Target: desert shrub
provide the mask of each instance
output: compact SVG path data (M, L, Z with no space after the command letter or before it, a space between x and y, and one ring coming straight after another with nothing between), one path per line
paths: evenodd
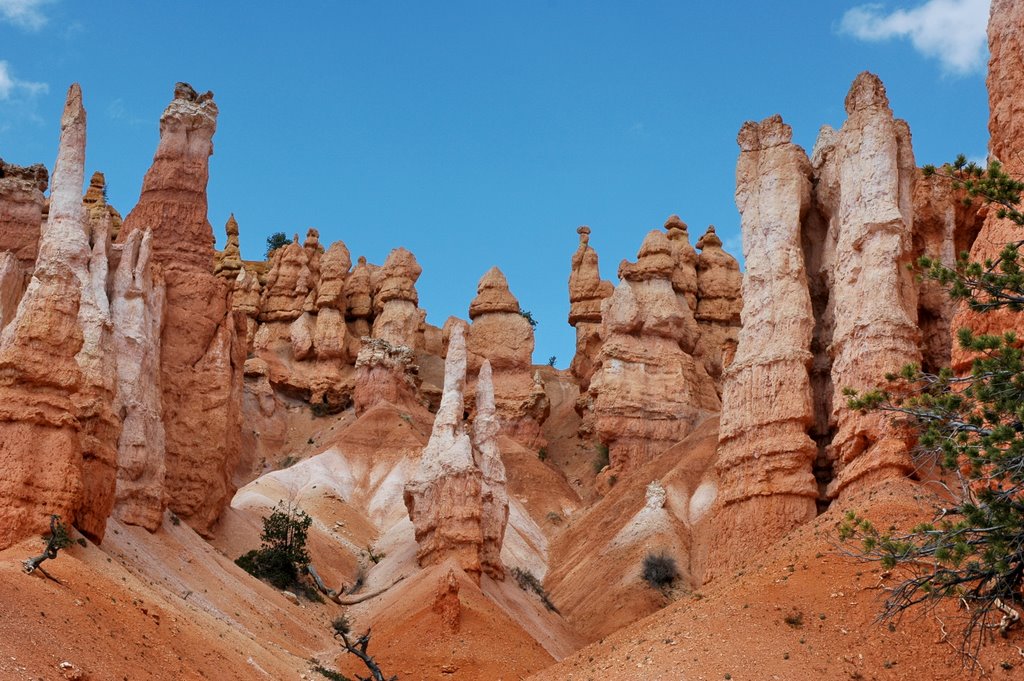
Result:
M548 455L547 449L545 447L541 447L538 452L538 458L540 461L544 461L547 459Z
M541 601L549 611L559 613L559 611L550 599L548 594L541 583L532 572L515 567L511 571L514 578L519 586L525 591L531 591L540 597Z
M340 615L333 620L332 621L332 628L335 633L339 635L342 634L348 634L351 630L351 623L345 615Z
M286 589L298 585L300 576L310 561L306 546L307 534L313 520L299 508L280 504L263 521L262 546L258 549L250 551L236 559L236 564L247 572L258 578L265 580L278 589Z
M663 588L672 584L679 575L675 559L663 551L658 553L649 552L644 559L642 573L644 580L651 586L657 588Z
M532 328L536 328L538 322L534 318L531 312L522 308L519 310L519 314L526 319Z

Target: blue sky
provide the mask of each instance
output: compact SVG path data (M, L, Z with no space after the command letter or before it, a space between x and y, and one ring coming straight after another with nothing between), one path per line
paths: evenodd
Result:
M504 271L521 303L538 321L536 363L555 355L564 367L572 357L575 335L567 323L567 280L578 224L589 224L605 277L614 281L619 260L634 257L644 235L675 212L688 222L693 240L714 223L730 251L739 257L739 217L733 200L737 131L743 122L780 112L808 151L821 124L841 125L845 93L857 72L871 69L883 78L896 114L910 122L918 165L943 162L960 152L984 159L987 141L984 34L988 0L905 0L879 3L797 0L783 2L340 2L133 2L50 0L0 0L0 156L11 163L54 163L62 99L70 82L81 82L89 115L88 169L107 173L110 201L126 215L134 204L158 140L158 120L179 79L213 91L221 112L211 167L209 216L220 245L229 212L239 220L244 258L262 257L267 234L319 228L324 244L342 238L353 253L381 264L390 249L402 245L413 251L425 270L418 283L421 306L438 326L450 315L465 317L479 277L494 264Z

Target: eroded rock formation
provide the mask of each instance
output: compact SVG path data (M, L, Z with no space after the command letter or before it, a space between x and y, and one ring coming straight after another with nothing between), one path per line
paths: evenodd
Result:
M686 436L696 424L721 407L714 383L700 362L693 357L700 331L684 296L677 296L672 280L676 259L672 245L664 232L654 230L644 239L636 263L622 262L619 271L621 280L612 295L602 303L603 340L598 365L590 386L598 438L608 447L612 469L629 470L640 465L662 450Z
M861 414L847 409L843 389L876 386L887 372L897 371L907 363L920 363L920 337L917 325L917 287L908 266L913 256L913 185L916 174L908 124L894 118L882 83L874 74L862 73L856 78L846 99L847 120L839 131L822 128L813 156L817 180L817 200L823 219L827 224L827 238L835 253L821 262L830 283L829 305L832 328L829 351L832 357L832 417L836 430L828 450L834 477L827 492L832 498L858 478L902 474L911 468L908 435L893 426L893 419L882 413Z
M791 129L776 115L759 123L747 122L739 132L740 155L737 168L736 202L741 215L745 269L742 322L735 359L725 371L719 437L720 510L715 521L721 529L711 550L713 564L722 563L746 547L753 549L767 545L792 528L815 517L818 488L811 470L819 448L807 433L815 423L810 376L812 335L815 323L802 244L804 224L812 207L811 167L805 152L791 141Z
M735 353L740 325L740 314L742 306L742 277L737 260L722 249L723 243L716 233L714 226L709 226L705 234L697 241L696 246L701 251L696 260L697 305L694 314L700 332L699 353L707 371L716 382L720 381L724 368L730 364Z
M390 252L378 273L378 279L373 296L373 309L375 317L373 323L373 337L384 340L394 345L413 347L419 326L420 318L417 306L418 300L415 284L421 273L422 269L411 252L403 248L396 248Z
M23 270L28 274L34 268L38 249L45 200L43 194L47 187L49 178L46 168L40 164L24 167L7 163L0 159L0 252L9 251L13 253Z
M464 394L467 363L467 353L463 325L452 326L445 366L444 390L429 441L421 456L418 470L405 486L404 500L414 527L418 545L417 560L424 567L453 558L466 573L478 581L482 571L497 577L504 576L500 558L501 542L507 517L507 495L504 489L504 468L494 439L497 431L492 403L489 366L482 367L478 381L478 399L483 400L483 415L471 438L464 421Z
M214 269L214 273L229 280L235 279L243 267L239 242L239 224L232 213L225 226L226 238L224 251L218 252Z
M467 343L470 371L477 373L486 359L493 370L494 396L502 430L529 449L537 450L545 443L540 427L549 414L550 405L539 378L532 369L532 355L534 347L534 333L531 323L520 311L519 302L511 292L504 274L496 267L491 267L479 281L476 296L470 305L469 316L472 321L468 332Z
M174 98L160 120L160 140L152 165L145 177L139 202L126 218L117 241L124 243L134 230L152 229L152 260L162 268L166 289L165 320L161 342L161 384L163 417L166 439L166 477L165 498L171 509L199 531L207 534L234 491L230 478L239 456L241 433L240 413L245 330L244 318L232 314L229 298L230 283L214 275L214 236L207 218L206 190L218 110L211 93L199 94L185 83L177 84Z
M61 135L53 181L52 202L31 280L14 316L0 337L0 484L0 546L5 547L49 526L49 514L57 514L97 540L103 537L103 522L96 523L102 508L88 509L86 500L108 507L113 504L113 488L102 478L105 472L113 473L102 451L93 451L95 459L85 464L78 410L73 400L83 388L83 371L76 358L83 351L82 308L82 277L88 277L91 252L81 198L84 177L85 117L79 85L71 85L61 121ZM84 315L92 318L94 311L86 307Z
M736 358L725 374L718 468L720 479L715 553L723 563L740 548L764 546L815 514L815 496L821 504L884 477L904 475L911 467L909 435L886 414L857 412L847 408L846 387L861 390L880 385L885 374L921 360L917 284L907 266L924 245L915 246L914 185L916 174L907 123L894 118L880 79L864 72L856 78L845 101L848 118L839 131L823 126L811 161L791 140L791 130L778 116L743 126L739 138L741 151L737 172L737 202L742 215L745 261L743 323ZM917 240L945 254L956 238L953 222L940 227L941 236L917 235Z
M590 227L580 226L577 230L579 237L579 246L572 258L569 286L570 312L568 322L576 329L576 351L570 367L571 371L580 383L581 390L587 390L594 368L594 362L600 349L601 337L601 302L612 294L613 285L600 277L598 253L589 244Z

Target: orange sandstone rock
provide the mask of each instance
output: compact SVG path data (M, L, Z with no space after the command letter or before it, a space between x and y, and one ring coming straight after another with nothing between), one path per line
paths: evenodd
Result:
M713 225L695 244L701 251L696 263L697 301L695 316L700 332L700 355L709 374L717 381L721 378L723 369L732 361L737 346L742 304L742 277L737 260L724 251Z
M479 281L476 296L469 306L471 323L466 340L470 371L475 374L487 359L493 371L494 397L502 431L526 447L535 450L546 444L540 428L550 412L550 405L541 381L532 369L532 355L534 347L533 327L520 312L519 302L509 289L507 280L499 268L493 266Z
M568 323L576 329L576 351L570 367L572 373L580 383L581 390L586 390L590 382L601 341L601 302L612 294L613 285L600 277L598 253L589 244L590 227L580 226L577 230L579 237L579 246L572 258L569 287L570 310Z
M737 138L741 149L737 169L736 202L741 214L745 264L742 320L735 359L724 372L718 463L718 497L713 520L715 541L710 550L712 567L730 563L731 558L769 545L785 533L814 517L818 489L811 471L818 449L807 433L815 419L810 378L812 332L815 323L801 238L812 200L811 166L805 152L791 141L791 129L776 115L759 123L745 122Z
M671 279L676 263L671 245L664 232L654 230L645 237L636 264L623 261L619 269L622 280L602 306L603 341L599 357L600 364L591 381L590 392L598 437L609 449L612 468L621 471L630 470L649 460L658 452L684 438L703 418L721 409L715 385L701 363L692 356L699 333L691 308L674 291Z
M418 545L417 560L423 568L452 558L478 583L482 571L497 579L504 579L504 570L500 558L501 548L508 516L508 501L504 467L497 445L498 426L493 398L490 365L485 362L478 377L477 416L472 436L467 431L464 419L464 396L467 356L463 324L451 326L450 342L445 364L444 390L429 441L423 452L416 472L405 486L404 500L414 527Z
M382 339L394 345L414 346L420 320L417 307L418 299L415 284L421 273L422 269L411 252L403 248L396 248L390 252L379 272L373 295L373 310L375 315L372 333L373 337Z
M207 534L234 492L231 476L239 456L241 429L242 372L245 355L245 325L241 314L237 319L230 308L229 283L214 275L214 237L207 216L206 186L218 110L211 93L199 94L184 82L176 85L174 98L161 117L160 140L152 166L145 176L139 202L126 219L117 241L124 243L133 230L152 229L152 260L162 268L166 289L165 321L161 341L162 410L166 436L166 497L170 508L197 530Z
M14 254L23 270L28 274L34 268L42 224L44 220L44 193L48 184L48 172L42 164L23 167L7 163L0 159L0 252L9 251Z
M886 372L895 372L908 363L920 363L919 332L917 325L917 287L907 266L913 256L913 185L916 174L908 125L893 116L882 82L871 73L862 73L856 78L846 99L847 119L839 131L823 128L812 155L817 177L816 196L835 254L822 262L822 271L831 283L829 302L833 327L829 352L832 357L832 420L837 430L827 450L834 476L827 493L833 498L859 478L870 480L886 475L901 475L911 469L908 434L893 425L893 419L882 413L861 414L847 409L844 388L863 389L880 385Z

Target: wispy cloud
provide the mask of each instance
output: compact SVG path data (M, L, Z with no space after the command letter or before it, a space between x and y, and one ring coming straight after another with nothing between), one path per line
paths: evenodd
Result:
M133 126L141 124L144 121L128 108L123 98L119 97L111 101L106 108L106 114L112 120Z
M24 29L32 31L40 30L49 20L43 11L45 5L51 4L54 0L0 0L0 20L7 22Z
M15 78L7 61L0 60L0 101L4 101L16 98L19 94L24 96L31 97L48 92L48 85L45 83L22 80Z
M848 10L841 19L840 31L862 40L876 42L897 38L909 39L916 50L926 57L938 59L946 72L962 75L983 70L987 51L986 29L989 13L990 0L929 0L911 9L896 9L888 13L883 4L866 4Z

